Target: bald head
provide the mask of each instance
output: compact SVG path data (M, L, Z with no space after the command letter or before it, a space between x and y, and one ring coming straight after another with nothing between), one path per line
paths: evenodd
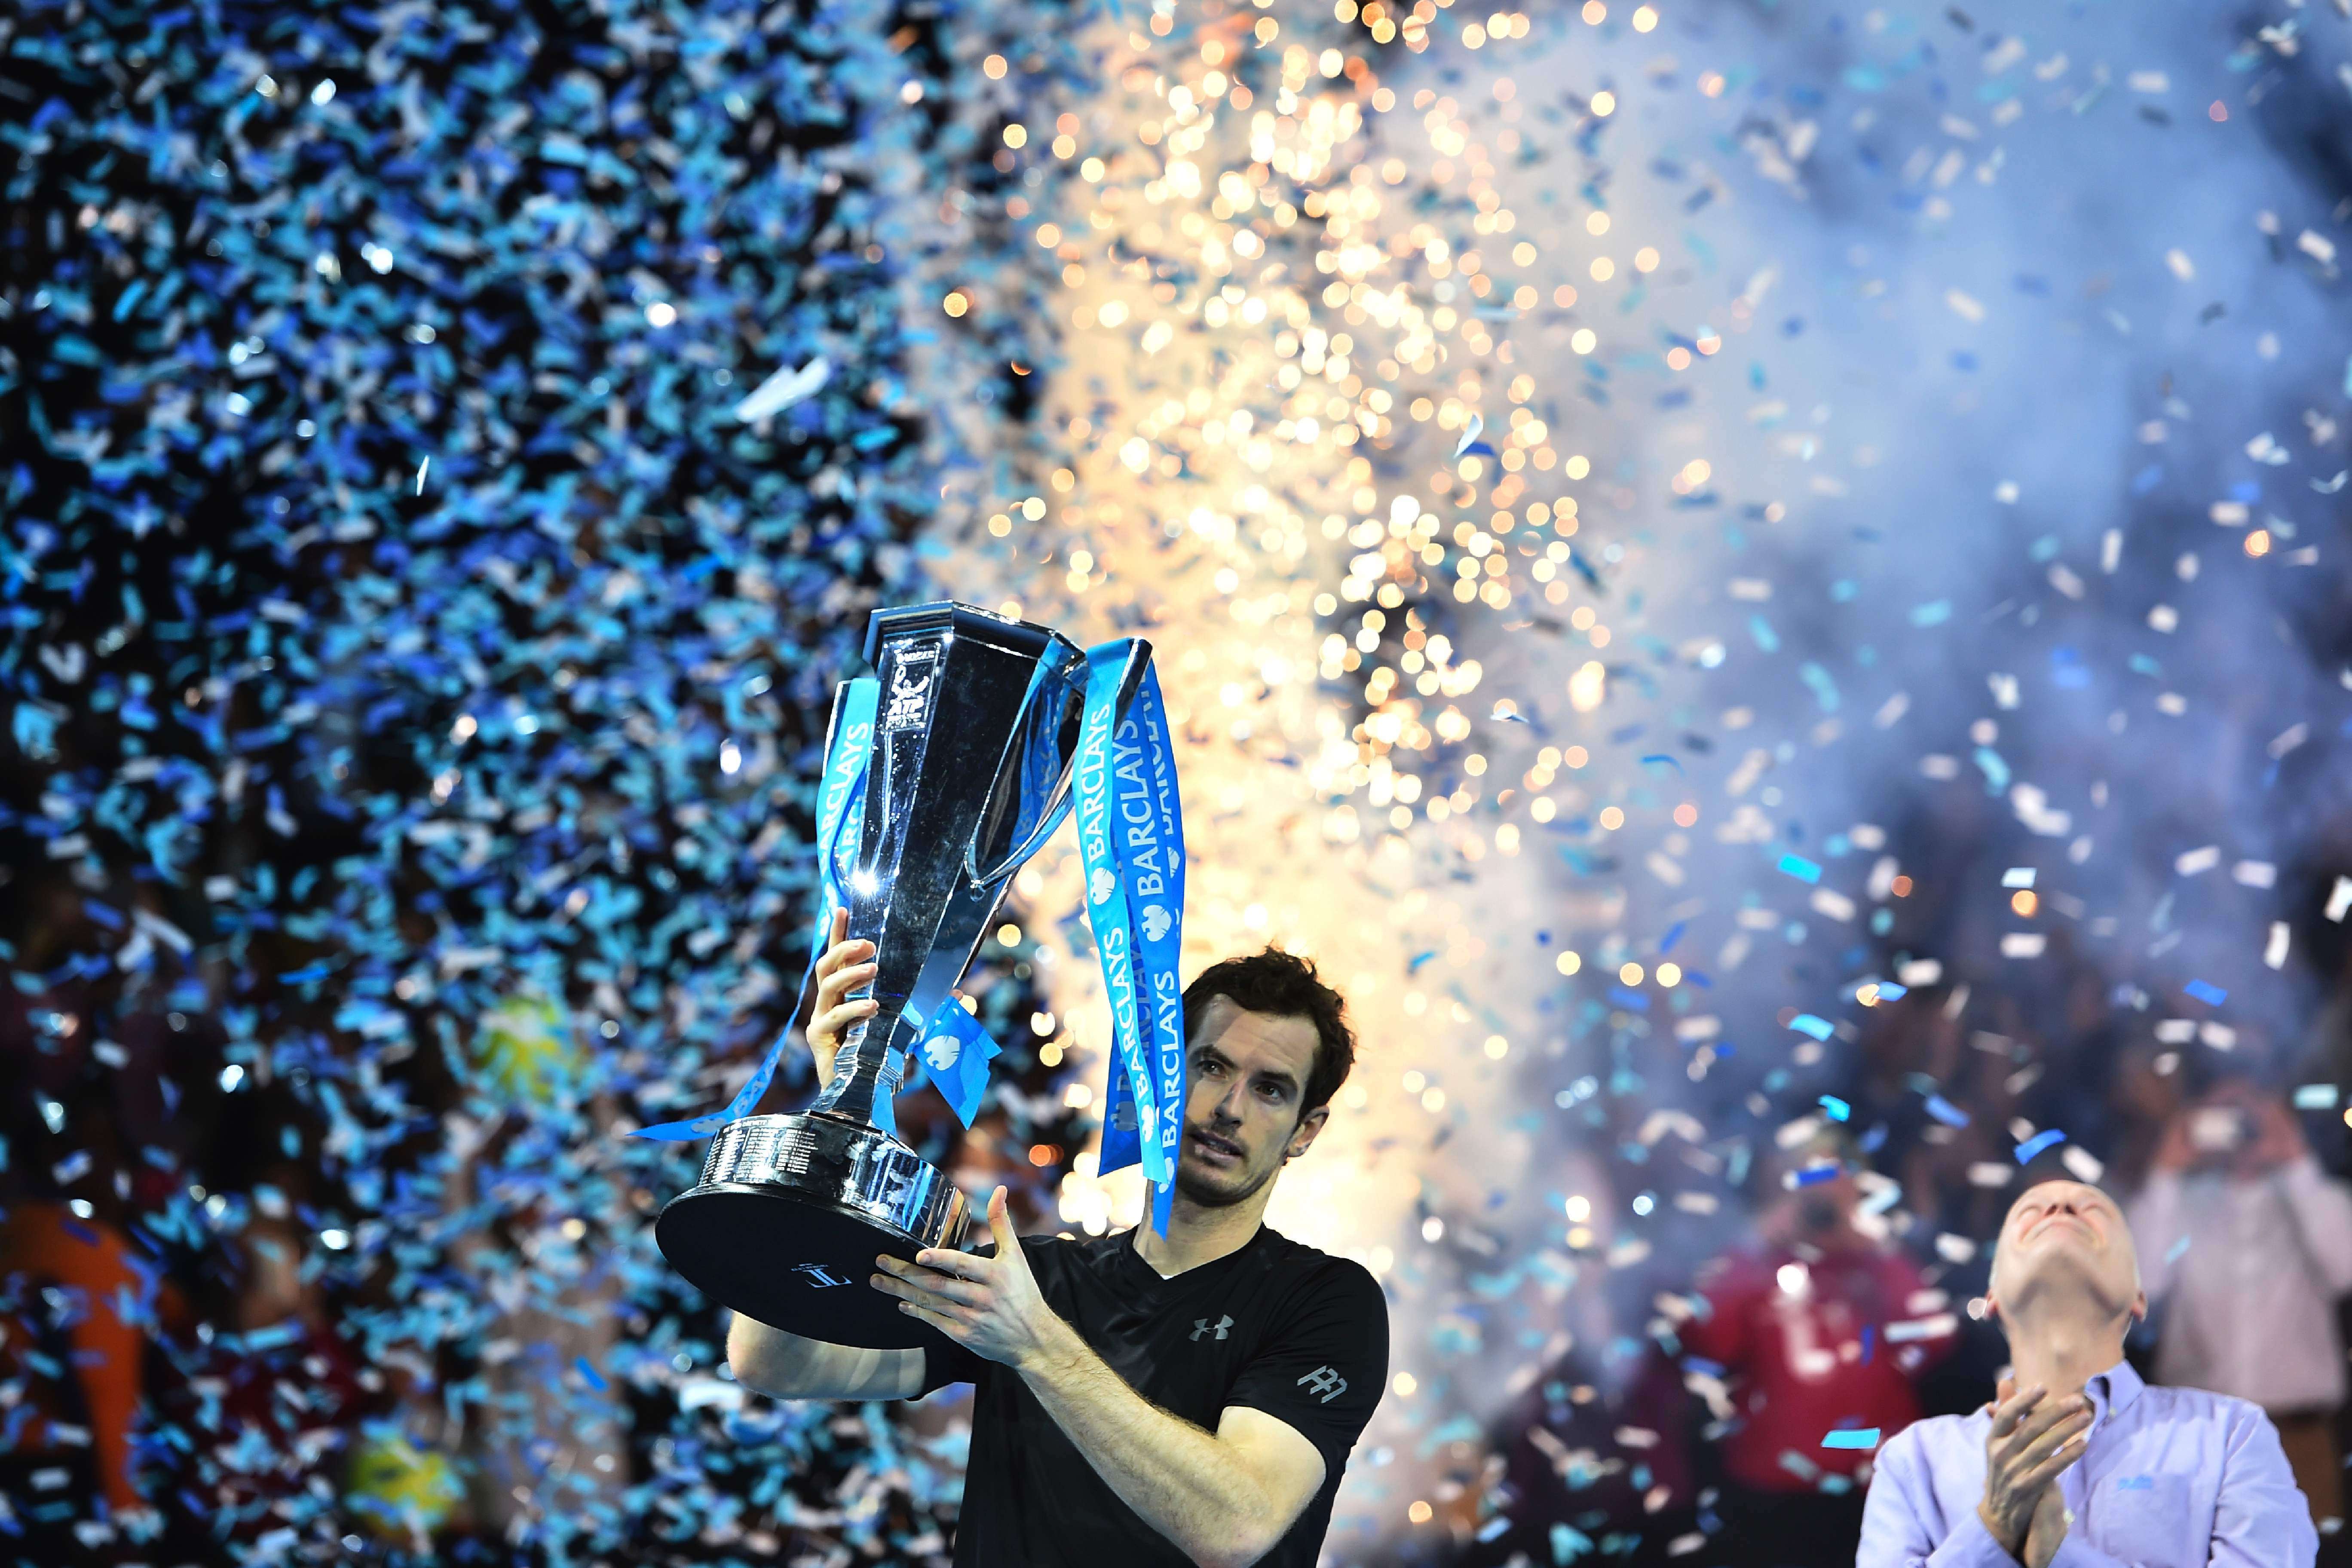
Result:
M2134 1240L2116 1203L2098 1187L2070 1180L2049 1180L2032 1184L2012 1203L1999 1238L1988 1294L1988 1304L2012 1336L2018 1324L2045 1311L2105 1320L2143 1316L2147 1310Z

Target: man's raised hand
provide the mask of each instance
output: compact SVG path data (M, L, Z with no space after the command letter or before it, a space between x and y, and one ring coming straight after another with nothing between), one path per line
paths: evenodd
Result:
M2012 1558L2021 1555L2045 1489L2052 1487L2057 1476L2083 1452L2093 1415L2087 1398L2080 1394L2052 1401L2040 1384L2018 1394L2012 1379L2001 1380L1987 1440L1986 1493L1978 1511L1986 1529Z
M820 1088L831 1080L834 1058L851 1026L875 1011L878 1004L871 997L850 998L848 993L873 981L878 966L871 961L877 950L872 942L845 940L848 913L845 908L835 910L828 946L814 966L819 986L805 1034L817 1068L817 1082Z

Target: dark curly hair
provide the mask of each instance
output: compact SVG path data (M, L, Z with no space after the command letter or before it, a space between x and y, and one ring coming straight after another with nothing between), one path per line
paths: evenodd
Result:
M1221 994L1246 1012L1307 1018L1316 1027L1318 1045L1301 1101L1300 1118L1328 1102L1352 1068L1356 1038L1347 1019L1344 997L1320 979L1311 960L1270 946L1258 953L1223 960L1198 973L1183 991L1183 1011L1186 1037L1189 1041L1211 999Z

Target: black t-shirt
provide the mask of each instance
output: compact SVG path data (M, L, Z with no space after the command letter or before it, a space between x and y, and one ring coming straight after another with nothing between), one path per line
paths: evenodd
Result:
M1292 1241L1262 1226L1248 1243L1229 1255L1165 1279L1134 1251L1132 1231L1082 1242L1034 1236L1022 1241L1045 1300L1148 1403L1213 1433L1226 1406L1256 1408L1297 1430L1322 1452L1326 1475L1315 1497L1262 1563L1267 1568L1314 1568L1347 1458L1385 1387L1388 1348L1387 1304L1380 1286L1363 1267ZM1122 1501L1012 1369L953 1346L928 1351L924 1393L961 1380L975 1383L971 1444L954 1555L955 1568L1097 1568L1115 1549L1119 1568L1189 1568L1189 1559Z

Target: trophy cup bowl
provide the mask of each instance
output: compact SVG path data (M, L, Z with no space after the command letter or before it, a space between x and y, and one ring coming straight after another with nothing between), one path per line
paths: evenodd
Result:
M856 850L840 887L851 939L875 942L877 1011L847 1034L820 1099L804 1113L745 1116L714 1134L697 1184L665 1205L655 1226L657 1246L674 1268L708 1296L769 1326L801 1337L867 1348L909 1348L935 1342L939 1335L867 1284L877 1253L910 1259L919 1249L961 1247L971 1216L964 1194L897 1136L890 1107L920 1019L949 1005L1013 872L1055 826L1076 751L1087 679L1085 654L1053 630L959 604L938 603L875 612L865 650L881 682ZM1141 680L1150 647L1134 643L1118 697L1122 713Z

